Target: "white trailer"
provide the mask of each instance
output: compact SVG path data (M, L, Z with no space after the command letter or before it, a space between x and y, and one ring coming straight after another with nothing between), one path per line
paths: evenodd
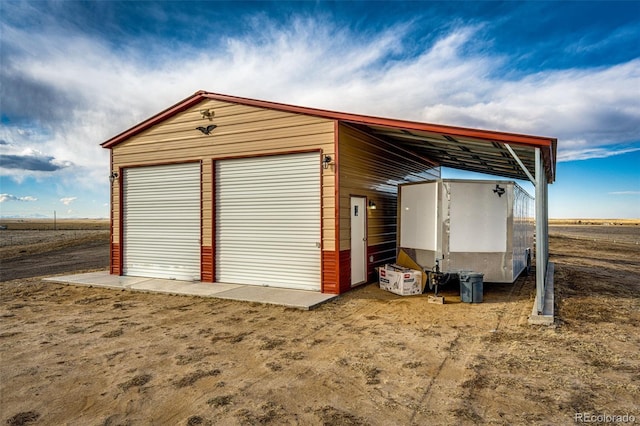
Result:
M485 282L513 282L531 263L534 240L534 199L514 181L441 179L433 181L399 185L398 222L399 249L403 250L425 269L429 269L439 261L440 270L445 273L472 271L483 273Z

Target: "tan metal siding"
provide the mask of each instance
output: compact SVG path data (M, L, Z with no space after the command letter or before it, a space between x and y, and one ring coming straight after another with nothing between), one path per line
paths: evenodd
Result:
M197 160L202 160L202 246L207 247L213 245L212 228L213 213L212 188L212 160L231 157L254 156L278 153L291 153L303 151L318 150L324 155L334 156L334 121L310 116L212 100L206 100L150 128L112 148L112 171L122 167L174 163ZM331 250L335 248L335 229L330 227L334 221L335 182L333 169L322 170L323 234L323 248ZM118 183L113 184L114 195L112 207L114 221L113 242L118 244L120 225L118 221L120 205ZM195 128L213 123L219 126L209 135L204 135ZM202 117L200 111L210 109L215 113L212 121Z
M333 142L333 135L325 132L327 126L322 124L298 126L287 129L268 130L243 134L225 135L218 133L218 128L214 130L212 135L195 137L174 142L170 141L160 142L154 145L127 147L125 142L121 149L114 153L114 160L119 164L133 164L164 161L175 159L176 154L187 155L191 158L201 159L210 156L222 157L229 156L251 156L271 153L276 150L287 151L306 150ZM298 131L300 135L293 133Z
M210 246L213 244L212 239L212 220L206 218L211 214L213 207L212 195L213 189L212 164L212 160L207 159L202 161L202 172L201 176L202 194L202 210L201 214L202 222L202 246Z
M160 125L164 129L157 129L153 127L137 136L139 144L162 142L166 142L178 140L187 140L197 138L203 135L194 129L195 127L209 123L213 123L220 127L214 132L219 136L243 135L243 139L248 133L257 132L270 131L275 134L284 128L318 124L320 119L314 117L300 116L292 115L288 117L274 117L270 113L271 118L267 119L263 116L258 117L254 114L243 114L235 119L256 119L256 121L240 122L229 122L216 116L211 122L209 120L201 118L200 114L192 115L192 120L180 123L163 123ZM288 113L279 112L280 115Z
M229 156L256 155L267 153L277 150L289 151L321 148L328 152L333 151L333 121L312 117L277 111L264 110L247 106L226 104L215 101L206 101L157 125L122 143L113 148L113 161L115 166L162 161L168 158L183 158L198 159ZM218 126L211 135L203 135L195 128L213 123ZM211 122L201 117L200 110L212 109L216 114ZM234 116L229 116L229 112L235 112Z
M374 264L390 260L395 254L397 211L397 184L413 181L439 178L439 168L429 168L424 160L393 145L374 138L348 125L341 124L339 128L340 208L340 251L350 250L350 195L363 195L376 204L376 210L368 209L368 239L369 253L374 253Z

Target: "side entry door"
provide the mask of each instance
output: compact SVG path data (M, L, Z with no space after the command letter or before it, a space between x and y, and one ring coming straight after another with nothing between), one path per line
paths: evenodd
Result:
M367 246L366 223L367 218L366 201L366 197L351 196L351 275L351 287L367 281L367 271L366 264Z

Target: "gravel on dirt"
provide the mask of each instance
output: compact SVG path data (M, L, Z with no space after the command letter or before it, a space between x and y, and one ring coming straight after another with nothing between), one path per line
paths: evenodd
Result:
M103 233L93 236L72 240L68 240L61 244L62 248L51 249L50 243L36 250L28 250L34 246L23 249L25 253L18 252L17 256L2 259L0 265L0 282L23 278L70 273L81 270L88 270L105 269L109 267L109 244L108 233Z

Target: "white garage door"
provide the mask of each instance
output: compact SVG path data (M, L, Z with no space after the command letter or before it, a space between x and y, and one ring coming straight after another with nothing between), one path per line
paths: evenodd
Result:
M221 282L280 287L320 291L321 279L320 254L320 153L306 153L219 161L216 165L216 267L217 281Z
M124 170L123 205L123 228L124 232L123 269L124 275L164 278L184 280L200 280L200 163L195 163L132 168Z

